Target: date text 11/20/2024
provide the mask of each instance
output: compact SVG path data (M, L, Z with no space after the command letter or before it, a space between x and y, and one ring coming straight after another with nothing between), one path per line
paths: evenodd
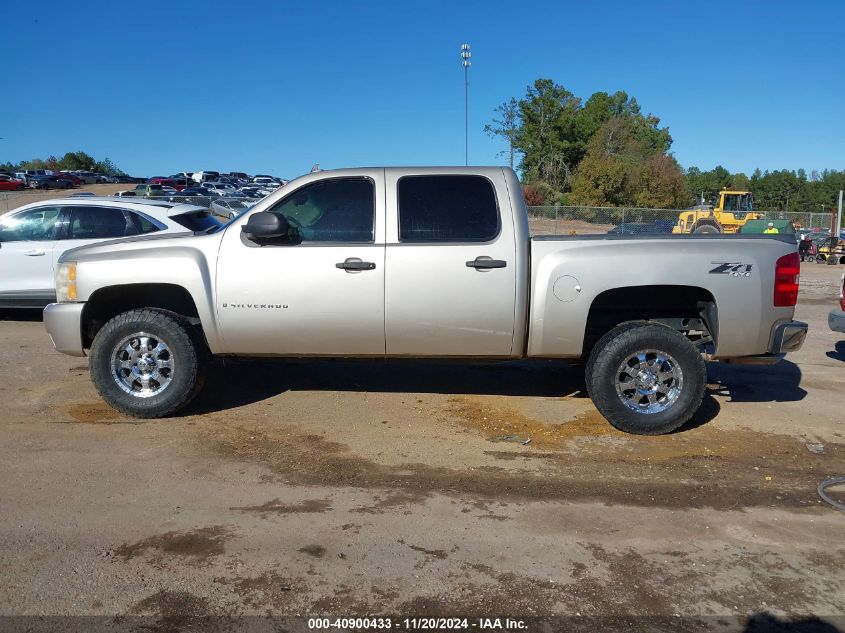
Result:
M372 617L341 618L309 618L307 624L309 630L355 631L366 630L389 630L393 629L406 630L467 630L472 629L483 630L519 631L527 629L527 623L520 619L492 617L466 618L447 618L425 617L404 618Z

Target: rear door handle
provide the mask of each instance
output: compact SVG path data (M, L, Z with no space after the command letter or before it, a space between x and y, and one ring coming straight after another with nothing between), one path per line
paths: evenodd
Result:
M474 260L466 262L466 266L474 268L477 270L487 270L497 268L505 268L508 263L504 260L493 259L488 256L479 256Z
M373 262L362 261L360 258L347 258L344 262L336 263L336 268L345 270L349 272L358 272L368 270L374 270L377 265Z
M29 256L42 256L46 255L46 251L40 250L31 250L23 253L24 255Z

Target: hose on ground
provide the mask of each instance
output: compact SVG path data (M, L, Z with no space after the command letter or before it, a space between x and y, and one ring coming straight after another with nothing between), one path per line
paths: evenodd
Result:
M845 476L837 476L819 483L817 490L820 497L826 502L842 512L845 512L845 503L841 503L831 498L826 492L826 488L839 484L845 484Z

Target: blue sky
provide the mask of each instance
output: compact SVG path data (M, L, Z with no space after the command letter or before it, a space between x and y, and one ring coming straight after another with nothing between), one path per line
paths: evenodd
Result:
M502 144L483 135L496 104L524 94L526 85L540 77L551 78L585 99L594 91L625 90L670 127L674 153L682 165L709 169L719 163L732 170L845 168L845 47L842 42L845 2L838 0L719 2L460 2L433 1L336 2L101 1L5 0L0 49L7 63L0 102L0 162L84 150L99 158L108 156L129 173L149 176L184 170L240 170L294 177L318 163L324 168L361 165L464 164L463 78L458 49L464 40L472 45L474 63L470 71L470 164L500 164Z

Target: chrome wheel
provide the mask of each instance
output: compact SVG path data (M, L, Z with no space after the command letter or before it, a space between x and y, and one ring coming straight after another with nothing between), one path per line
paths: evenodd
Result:
M174 359L168 344L159 337L142 332L138 332L122 339L115 347L112 354L111 374L118 386L125 392L135 397L146 398L159 395L168 387L172 380L174 368Z
M648 349L631 354L618 368L616 380L616 392L623 404L632 411L644 414L657 414L669 408L679 397L683 384L683 374L680 366L672 356L658 350Z

